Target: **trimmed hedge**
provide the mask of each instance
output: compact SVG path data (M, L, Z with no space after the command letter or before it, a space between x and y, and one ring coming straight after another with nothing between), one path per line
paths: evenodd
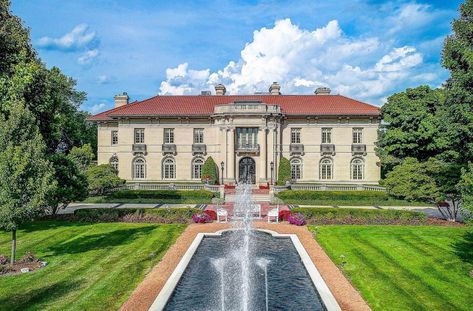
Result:
M193 215L202 211L196 208L167 208L147 209L139 208L135 209L131 208L124 209L116 208L98 208L96 209L80 209L74 211L74 217L76 220L88 222L115 222L117 221L132 222L169 223L191 223Z
M299 204L344 205L393 205L428 205L427 203L419 202L412 202L394 199L388 195L388 193L380 191L370 191L366 190L362 191L322 191L300 190L287 190L278 193L277 196L287 204Z
M293 213L300 213L304 215L308 224L361 224L384 225L391 224L414 225L418 225L427 224L428 217L424 213L401 210L375 210L355 208L296 208L291 211Z
M182 199L201 198L210 200L214 197L214 193L204 190L120 190L112 193L107 197L119 199L168 199L175 200Z

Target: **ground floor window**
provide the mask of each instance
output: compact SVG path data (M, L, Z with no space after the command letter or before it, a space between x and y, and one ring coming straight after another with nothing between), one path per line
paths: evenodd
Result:
M167 158L163 160L162 170L163 174L163 179L172 179L176 178L176 169L175 160L172 158Z
M364 177L364 162L363 160L359 158L356 158L352 160L351 165L351 178L355 180L362 180Z
M331 159L327 158L323 159L322 159L320 163L320 179L324 180L328 180L333 178L333 163Z
M295 158L296 159L292 159L290 163L291 163L291 176L292 180L297 180L302 178L302 163L301 159Z
M202 171L202 167L204 162L203 159L199 158L197 158L193 160L192 165L192 178L195 179L201 179Z
M146 178L146 163L144 159L142 158L136 158L133 162L133 178L138 179L142 179Z

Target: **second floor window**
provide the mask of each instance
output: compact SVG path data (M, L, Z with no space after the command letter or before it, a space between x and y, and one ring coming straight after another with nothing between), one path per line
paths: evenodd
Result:
M301 133L301 129L299 128L291 128L291 143L296 144L302 143L301 142L301 136L300 138Z
M363 129L361 128L353 128L353 143L355 144L359 144L363 143Z
M200 144L204 143L204 129L200 128L196 128L195 130L194 128L194 143L196 144Z
M111 132L111 144L113 145L117 145L118 143L118 131L114 130L112 131Z
M136 128L134 131L134 140L135 144L140 144L144 143L144 129L142 128Z
M330 128L322 128L322 143L325 144L325 143L328 144L332 143L331 135L332 133L332 129Z
M174 129L172 128L165 128L164 131L164 143L167 144L173 144L174 142Z
M258 128L237 128L236 131L236 142L237 146L248 146L252 147L253 146L257 146L257 142Z

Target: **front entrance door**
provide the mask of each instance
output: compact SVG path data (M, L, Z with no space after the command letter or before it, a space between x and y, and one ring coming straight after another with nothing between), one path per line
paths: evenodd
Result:
M247 183L254 184L256 180L256 168L254 159L253 159L249 157L245 157L240 160L239 165L239 182L243 183Z

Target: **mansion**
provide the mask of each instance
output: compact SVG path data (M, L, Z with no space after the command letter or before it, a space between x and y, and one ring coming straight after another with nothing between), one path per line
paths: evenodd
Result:
M308 182L342 184L377 184L380 178L379 160L374 151L380 119L380 112L378 107L339 95L331 95L329 88L318 88L313 95L281 95L279 83L272 83L268 92L251 95L226 95L225 85L215 85L215 96L208 92L193 96L157 96L141 101L130 103L126 93L115 96L115 108L88 118L98 124L98 164L111 163L118 171L120 177L130 182L191 182L200 180L202 167L207 157L212 156L218 167L220 181L223 176L224 183L248 182L260 185L265 185L277 180L278 166L283 156L290 161L293 182Z

